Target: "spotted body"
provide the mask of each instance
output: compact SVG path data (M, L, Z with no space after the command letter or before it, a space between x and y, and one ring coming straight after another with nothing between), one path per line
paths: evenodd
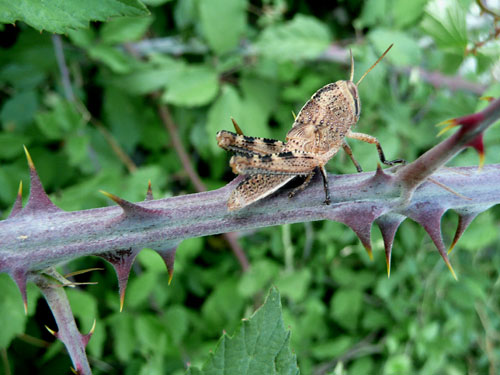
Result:
M279 189L297 176L305 176L303 184L289 193L290 197L306 187L318 168L323 178L326 199L325 203L330 204L328 181L324 166L342 147L351 158L358 171L362 171L345 139L348 137L376 144L381 161L388 165L404 162L403 160L387 161L377 139L365 134L352 132L351 129L359 120L361 105L358 94L357 86L368 72L379 62L392 46L392 45L362 77L357 84L352 83L353 67L352 64L350 80L342 80L328 84L318 90L303 107L295 119L292 129L287 133L286 142L270 139L244 136L235 122L233 122L239 134L223 131L217 132L217 142L220 147L236 154L231 159L230 164L234 173L246 175L245 180L238 185L229 198L228 203L228 210L239 209L267 196Z

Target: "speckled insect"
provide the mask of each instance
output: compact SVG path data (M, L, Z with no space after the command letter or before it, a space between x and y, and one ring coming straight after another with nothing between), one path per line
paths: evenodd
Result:
M349 80L341 80L328 84L317 91L303 107L295 119L292 129L287 133L286 142L270 139L244 136L239 127L233 119L233 123L237 132L221 131L217 133L218 146L235 154L229 162L234 173L246 175L245 179L237 186L228 199L228 207L230 211L242 208L271 194L298 176L305 177L304 182L289 193L290 198L307 186L317 169L321 172L325 194L325 204L330 204L330 195L325 165L338 151L342 147L352 160L358 172L363 170L352 154L352 150L344 138L352 138L376 145L381 163L388 165L405 162L401 159L387 161L380 144L376 138L366 134L354 132L350 129L359 121L361 106L358 94L358 86L367 74L375 67L391 48L392 44L366 72L355 85L352 80L354 73L354 62L351 53L351 72Z

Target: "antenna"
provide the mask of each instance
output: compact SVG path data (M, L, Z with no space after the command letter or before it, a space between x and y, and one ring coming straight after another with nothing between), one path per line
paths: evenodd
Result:
M354 61L352 51L353 50L349 49L351 62L351 68L350 79L348 79L352 82L354 74Z
M363 75L356 84L356 86L358 86L367 74L379 63L393 46L393 44L391 44L386 50L378 59Z

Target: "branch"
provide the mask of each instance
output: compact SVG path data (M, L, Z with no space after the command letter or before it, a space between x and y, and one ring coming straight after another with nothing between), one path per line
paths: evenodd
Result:
M32 278L43 294L50 308L58 326L58 331L56 332L47 327L52 334L63 342L72 360L75 370L78 375L92 375L85 351L85 348L93 332L93 327L88 335L83 335L79 332L67 297L62 285L56 285L50 282L45 276L40 275L36 275Z

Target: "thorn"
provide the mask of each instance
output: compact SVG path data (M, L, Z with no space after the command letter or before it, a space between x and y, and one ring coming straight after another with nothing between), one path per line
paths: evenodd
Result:
M481 100L482 100L490 102L494 100L495 98L492 96L483 96L478 99Z
M26 288L27 278L27 274L24 270L18 269L19 270L14 270L11 275L12 278L17 285L22 297L23 301L25 315L28 315L27 293Z
M153 197L151 181L150 179L148 182L148 187L146 196L145 200L147 201L155 199Z
M476 217L479 213L480 212L468 212L464 214L459 214L459 218L456 231L454 237L454 238L447 252L449 254L451 253L460 238L470 224Z
M169 276L168 285L170 285L173 278L174 270L174 265L177 246L176 244L175 246L171 246L167 248L158 250L155 250L162 258L167 268L167 269Z
M449 270L456 281L458 281L457 275L456 274L447 256L443 258Z
M53 335L54 337L58 338L58 332L55 331L51 329L46 325L45 326L45 327L49 333Z
M390 277L391 269L391 264L392 248L396 232L400 225L405 219L404 215L391 214L385 215L377 219L377 223L381 232L383 238L384 244L386 263L388 279Z
M13 206L10 215L9 213L9 217L13 217L19 213L22 209L22 192L23 184L21 179L19 186L17 195Z
M23 211L26 212L35 212L39 211L48 212L61 211L61 209L54 205L46 193L39 177L32 159L25 145L24 147L23 145L26 156L28 164L30 171L30 193L28 201Z
M237 123L234 119L235 118L231 117L231 120L235 129L236 133L239 135L244 135L244 134L241 129Z
M292 115L295 122L296 119L296 115L294 111L292 109Z
M96 324L96 319L94 319L93 324L90 330L87 334L81 336L82 342L84 346L85 347L86 347L92 336L94 332Z
M140 250L130 248L128 249L116 250L112 252L109 252L98 254L103 258L112 264L117 276L119 288L120 302L120 313L123 309L125 294L126 289L131 268L134 261L136 257Z
M367 253L371 261L375 260L374 259L373 254L371 247L367 246L364 246Z
M137 204L130 202L119 197L115 195L99 189L99 192L115 202L122 208L124 212L125 218L131 218L138 219L151 218L155 213L155 211L143 207Z
M76 371L73 367L70 366L70 370L71 370L73 374L78 375L77 369Z
M484 151L478 151L479 157L478 173L479 172L481 172L484 166L485 160L485 155Z
M29 168L31 169L35 169L35 166L31 157L25 145L23 145L23 146L26 156Z
M387 273L387 277L390 278L391 270L391 257L390 253L386 253L386 261Z
M437 135L436 137L438 137L440 136L449 130L458 125L458 123L457 119L451 119L440 122L436 126L438 127L446 125L448 125L442 129L441 130Z

